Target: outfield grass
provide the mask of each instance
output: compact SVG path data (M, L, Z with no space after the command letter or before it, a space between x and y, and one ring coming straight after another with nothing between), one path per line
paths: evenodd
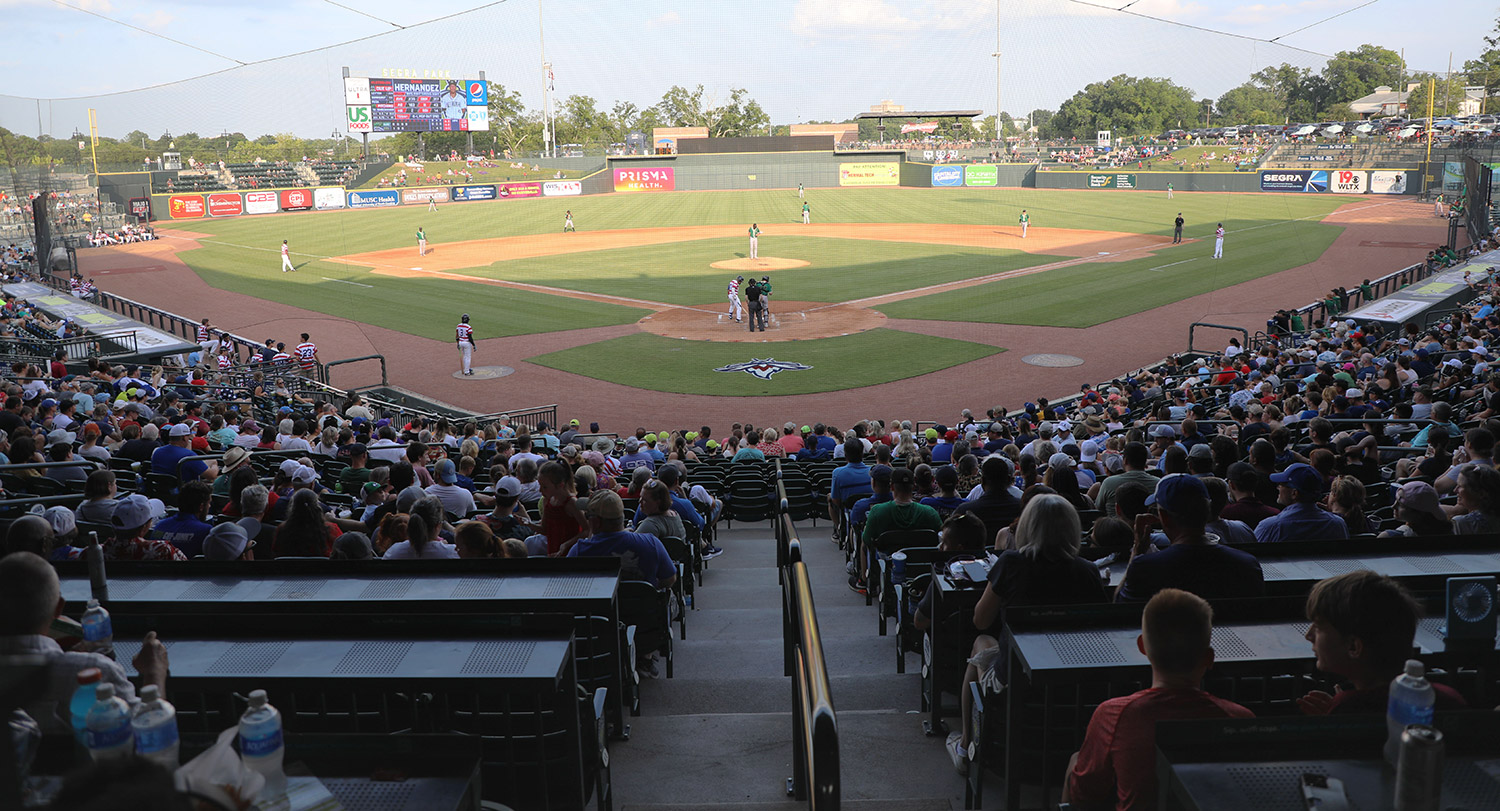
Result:
M1087 327L1216 290L1313 261L1324 253L1343 230L1341 226L1307 222L1289 222L1270 225L1257 231L1231 232L1226 240L1224 259L1212 260L1212 240L1175 246L1152 256L1123 262L1085 263L1018 278L999 281L957 291L940 293L878 306L878 310L891 317L898 318L1071 327Z
M528 362L605 381L648 390L687 394L746 396L809 394L863 387L915 377L1003 352L999 347L899 331L882 329L852 335L807 341L768 343L718 343L680 340L642 333L528 358ZM772 359L809 365L811 370L779 372L767 381L743 372L715 372L718 367L758 359Z
M479 185L510 181L532 181L558 179L556 169L541 169L533 172L529 167L525 169L514 169L509 166L511 161L497 159L498 166L469 168L465 161L428 161L423 163L423 171L419 173L398 163L368 180L359 189L376 188L382 179L393 182L404 168L409 176L406 187L413 188L435 185L475 184ZM459 177L450 177L445 173L450 169L455 171L468 170L474 175L472 182ZM576 178L582 176L583 172L563 170L561 178ZM442 174L443 181L429 182L421 178Z
M776 296L787 301L839 302L1061 260L1061 256L1035 255L1013 250L828 238L782 236L761 238L760 256L802 259L811 266L757 274L771 276ZM712 262L746 256L747 244L743 238L721 238L507 261L483 269L463 271L478 276L686 305L723 302L726 279L735 273L709 267Z
M279 273L279 256L256 253L248 263L242 250L218 245L208 245L182 254L183 259L211 286L427 338L451 342L459 313L470 312L478 339L633 323L650 311L545 294L437 278L403 278L374 275L344 264L296 259L297 273Z

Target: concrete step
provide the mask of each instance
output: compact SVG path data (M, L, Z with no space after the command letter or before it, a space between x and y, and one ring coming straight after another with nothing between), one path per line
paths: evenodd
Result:
M792 680L788 678L684 678L680 669L675 678L646 680L641 685L643 716L659 717L725 713L790 713L792 705ZM851 674L830 676L835 712L892 710L910 715L913 729L920 735L920 722L925 716L917 713L920 706L920 676L914 672L898 676Z

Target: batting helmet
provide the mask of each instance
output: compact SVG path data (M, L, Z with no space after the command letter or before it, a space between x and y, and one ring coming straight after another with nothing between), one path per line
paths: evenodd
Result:
M744 276L740 274L737 278L737 281L744 281Z
M461 317L461 322L468 323L470 319L469 315L465 313Z

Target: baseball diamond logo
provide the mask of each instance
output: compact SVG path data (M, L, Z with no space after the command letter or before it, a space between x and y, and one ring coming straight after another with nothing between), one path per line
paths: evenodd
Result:
M769 380L780 371L793 371L808 370L814 367L800 363L777 361L773 358L753 359L748 362L735 363L713 369L717 372L744 372L763 380Z

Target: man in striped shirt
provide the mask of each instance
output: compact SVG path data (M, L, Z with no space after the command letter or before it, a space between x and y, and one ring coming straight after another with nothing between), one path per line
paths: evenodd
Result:
M470 318L468 314L462 314L460 323L456 327L456 342L462 357L462 373L466 376L471 376L473 373L471 369L471 358L474 347L473 330L469 322Z
M301 333L301 341L295 349L299 366L304 373L312 372L318 363L317 346L311 341L308 333Z
M273 364L283 364L291 361L291 356L286 350L284 342L277 342L275 352L270 359Z

